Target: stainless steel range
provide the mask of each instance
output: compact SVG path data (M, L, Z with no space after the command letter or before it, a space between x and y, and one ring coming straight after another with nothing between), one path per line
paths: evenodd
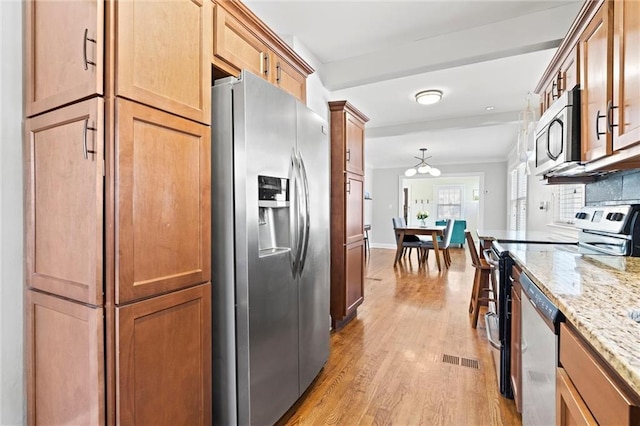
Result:
M575 216L575 225L579 230L577 244L536 244L534 249L548 251L561 250L588 255L631 256L640 257L640 204L627 204L629 205L588 206L581 209ZM514 398L510 380L511 344L511 271L514 263L503 241L494 241L491 251L485 253L497 267L499 272L497 295L498 303L490 307L490 311L485 318L490 339L494 347L500 351L498 380L501 394L506 397ZM522 240L514 242L525 245L529 241Z

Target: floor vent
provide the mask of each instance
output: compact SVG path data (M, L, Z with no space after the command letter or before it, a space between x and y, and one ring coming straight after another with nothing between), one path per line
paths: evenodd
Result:
M465 358L447 354L443 354L442 362L447 363L454 365L459 365L461 366L478 370L480 369L479 361L474 359Z
M367 277L368 280L378 281L382 281L382 279L381 278L377 278Z
M472 368L478 370L479 370L479 361L474 359L462 358L461 359L461 365L465 367Z
M443 354L442 362L451 364L455 365L459 365L460 361L460 358L457 356L450 355L446 354Z

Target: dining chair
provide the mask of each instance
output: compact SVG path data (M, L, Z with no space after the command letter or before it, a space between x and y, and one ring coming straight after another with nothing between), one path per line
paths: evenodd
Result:
M473 266L475 270L473 286L469 306L469 312L472 316L472 327L476 329L480 306L481 301L496 301L491 297L482 297L483 291L487 291L491 294L494 294L491 285L493 266L488 263L485 259L479 257L473 238L469 230L465 230L465 237L470 254Z
M450 249L453 232L454 222L456 222L452 219L445 219L445 228L442 239L438 243L438 249L442 251L445 263L445 267L449 268L451 264L451 258L449 249ZM434 250L433 240L423 240L422 248L423 250L423 254L422 256L424 262L428 259L429 250Z
M405 235L403 242L403 251L402 255L405 256L407 248L409 249L409 256L411 256L412 249L416 247L417 251L418 262L422 261L421 260L421 254L420 250L423 243L417 236L413 235ZM393 217L392 220L396 242L398 242L399 234L395 231L397 227L398 228L406 227L406 223L403 217Z

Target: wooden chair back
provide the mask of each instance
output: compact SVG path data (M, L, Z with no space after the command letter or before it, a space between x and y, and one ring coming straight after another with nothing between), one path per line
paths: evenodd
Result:
M473 266L477 267L481 267L481 262L478 253L476 249L475 243L469 230L465 230L465 236L471 257Z

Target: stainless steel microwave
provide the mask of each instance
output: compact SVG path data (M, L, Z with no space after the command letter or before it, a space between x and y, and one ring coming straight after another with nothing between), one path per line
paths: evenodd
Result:
M535 174L549 176L562 175L579 165L581 155L580 142L580 88L577 86L572 89L564 92L542 115L536 127L535 136Z

